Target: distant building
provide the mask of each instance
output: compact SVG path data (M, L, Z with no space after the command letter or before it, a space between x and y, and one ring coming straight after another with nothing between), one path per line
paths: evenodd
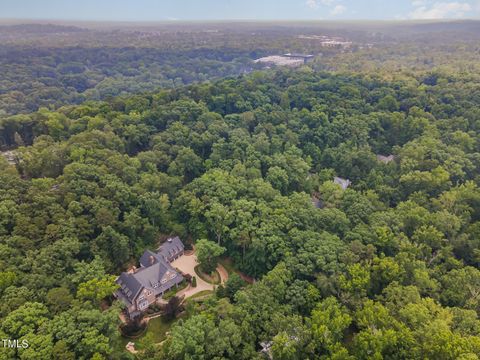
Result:
M260 353L264 354L268 359L272 360L273 358L271 351L271 350L273 343L272 341L266 341L260 343L261 348Z
M14 165L18 162L18 158L16 152L12 151L7 151L3 152L0 152L0 153L7 161L10 165Z
M320 201L317 197L313 196L311 198L312 205L316 208L322 208L322 205Z
M294 54L288 53L283 55L274 55L260 58L255 60L254 62L257 63L271 64L279 66L287 66L294 67L303 65L308 63L312 61L315 57L314 55L298 54Z
M338 177L334 177L334 183L335 183L341 186L342 189L345 190L351 185L351 181L347 179L345 179Z
M315 208L320 209L324 207L324 203L320 199L320 194L316 193L311 196L311 200L312 204Z
M272 351L273 341L264 341L259 343L261 348L260 353L264 355L264 357L268 358L269 360L273 360L273 356ZM290 342L296 342L296 344L299 340L298 336L293 335L289 336L288 337L287 345Z
M344 48L342 49L350 48L353 44L352 42L344 39L340 37L335 37L323 35L301 35L297 38L301 39L310 40L314 40L319 41L322 47L335 48Z
M287 57L276 55L272 55L274 56L269 56L260 58L254 61L256 63L262 63L267 65L286 66L293 67L300 66L304 64L303 60L296 59L292 59Z
M352 46L352 42L343 41L335 40L327 40L321 42L322 47L335 47L348 48Z
M386 156L382 155L377 155L377 160L385 164L387 164L395 160L395 156L393 155Z
M157 253L147 250L143 254L140 259L140 268L132 272L124 272L117 278L116 283L121 287L113 294L125 303L128 315L133 319L163 296L163 294L183 281L183 276L174 269L170 264L174 260L184 254L184 246L179 237L173 237L168 239L165 243L161 245Z
M292 53L288 53L283 55L284 57L297 60L303 61L304 64L306 64L312 61L315 57L314 55L306 54Z

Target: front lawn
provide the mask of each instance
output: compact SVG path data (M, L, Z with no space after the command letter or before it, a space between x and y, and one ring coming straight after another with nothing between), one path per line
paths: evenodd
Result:
M213 295L214 293L214 291L212 290L203 290L191 296L187 299L187 301L192 300L194 300L205 297L209 295Z

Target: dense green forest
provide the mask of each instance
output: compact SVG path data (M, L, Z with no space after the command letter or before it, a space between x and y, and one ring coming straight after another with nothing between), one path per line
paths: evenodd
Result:
M80 103L86 100L101 100L120 95L136 94L161 88L172 88L195 82L200 82L249 72L258 67L251 61L266 54L310 50L318 54L322 48L316 43L298 39L298 35L308 30L301 27L293 33L290 27L274 28L247 24L233 28L224 24L201 25L114 27L98 28L44 24L0 25L0 115L34 112L40 107L55 109L65 104ZM335 49L323 50L326 53L336 53Z
M43 106L54 109L64 104L77 103L87 100L99 100L119 95L151 91L157 88L181 86L183 84L231 75L237 75L250 70L253 66L246 51L213 49L177 48L184 38L177 39L174 47L169 43L150 46L141 39L137 45L125 43L122 34L112 38L101 39L111 33L101 34L97 44L83 43L81 38L87 35L93 36L89 30L44 25L38 27L13 26L0 28L0 45L2 30L5 35L12 31L19 37L18 30L25 29L19 34L38 32L57 38L67 35L69 41L79 41L78 46L67 45L60 47L48 42L49 38L38 40L41 45L36 45L5 41L0 48L0 113L14 114L34 111Z
M384 44L370 51L334 52L310 65L295 69L272 69L190 85L107 98L75 104L78 99L66 98L50 109L51 99L11 102L0 118L0 145L16 152L10 164L0 156L0 337L30 340L29 349L1 349L0 359L134 359L122 346L118 329L121 304L111 300L115 276L135 262L146 248L154 248L163 234L177 234L190 243L205 238L219 243L239 270L257 281L249 285L233 280L206 301L189 309L189 316L176 322L163 344L145 343L140 359L264 359L261 343L268 343L274 359L480 359L480 86L478 68L479 43L430 44L433 54L420 47L423 37L409 47ZM183 54L193 67L174 72L197 74L184 82L208 80L199 77L199 68L210 67L208 61L193 56L198 49ZM73 52L55 49L56 69L69 78L75 66L63 63ZM106 50L99 49L81 56L92 56L92 71L120 71L100 64ZM127 49L108 55L111 63L132 55ZM156 53L134 51L149 67ZM351 186L345 190L331 180L336 176L351 180ZM99 89L88 73L82 72L91 89ZM377 155L395 155L389 164L379 160ZM152 88L165 85L164 80L152 83ZM24 69L33 69L26 55ZM62 78L52 87L61 89ZM24 75L36 80L39 74Z
M247 73L259 68L252 60L266 55L290 52L306 52L319 56L314 67L321 70L377 71L379 66L389 68L387 72L403 70L427 70L447 63L449 67L469 66L468 71L478 73L478 35L480 28L477 22L469 22L437 24L395 25L316 23L290 23L266 24L244 23L179 24L115 26L84 24L73 26L42 24L7 25L0 23L0 116L37 111L41 106L53 110L65 104L78 104L87 100L104 100L120 95L136 94L162 88L175 88L183 85ZM333 36L352 41L352 47L348 49L323 47L318 40L301 38L319 34ZM375 45L365 49L366 44Z

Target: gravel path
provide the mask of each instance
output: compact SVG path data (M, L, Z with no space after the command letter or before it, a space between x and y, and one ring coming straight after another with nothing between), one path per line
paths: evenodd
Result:
M221 281L222 284L226 282L227 281L229 276L228 273L228 272L223 265L219 264L218 263L217 269L216 269L220 275Z

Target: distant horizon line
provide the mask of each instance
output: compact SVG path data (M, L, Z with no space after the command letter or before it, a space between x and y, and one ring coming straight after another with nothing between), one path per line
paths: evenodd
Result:
M479 22L480 18L464 18L460 19L456 18L434 19L364 19L360 18L344 19L240 19L242 18L234 19L170 19L148 20L124 20L78 19L56 18L4 18L0 17L0 23L53 23L57 22L66 23L124 23L131 24L136 23L147 24L170 23L258 23L274 23L276 22L283 23L340 23L358 22L364 23L368 22L373 23L435 23L458 22Z

